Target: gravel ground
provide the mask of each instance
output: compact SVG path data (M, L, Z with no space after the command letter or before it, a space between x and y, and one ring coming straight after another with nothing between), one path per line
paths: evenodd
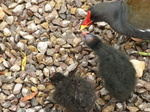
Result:
M50 112L62 112L63 109L60 105L56 108L55 104L50 101L51 93L54 87L50 84L45 84L45 82L49 81L49 76L54 72L60 72L66 75L71 71L75 69L78 64L79 64L77 72L80 72L81 76L92 82L96 88L97 100L96 102L102 107L111 99L108 92L104 88L102 78L96 78L95 76L97 65L97 58L94 53L89 49L83 41L83 37L79 29L80 25L87 13L86 12L91 5L95 4L101 0L31 0L0 0L0 70L5 74L0 76L0 112L45 112L46 110ZM131 98L125 103L126 107L125 110L132 112L150 112L150 61L149 57L142 56L131 53L134 51L139 51L150 52L150 44L146 42L139 43L132 40L128 37L120 35L110 28L109 24L103 23L97 23L90 26L87 30L94 34L99 36L105 43L109 44L113 47L120 50L128 55L130 59L136 59L141 60L146 62L147 64L144 74L138 81L137 85L133 93ZM102 112L112 112L122 110L123 104L118 102L116 103L112 103L107 107L102 109ZM38 94L32 99L24 102L19 100L35 91L38 91ZM27 58L27 62L25 70L21 70L21 61L24 56L22 52L26 53ZM104 1L112 1L110 0L102 0Z

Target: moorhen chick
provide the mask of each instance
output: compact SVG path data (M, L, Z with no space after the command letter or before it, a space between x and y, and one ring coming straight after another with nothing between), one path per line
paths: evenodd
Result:
M54 83L55 89L55 90L53 94L53 99L55 102L56 103L63 106L64 107L70 112L90 112L92 109L94 105L94 103L96 99L95 90L91 83L84 79L80 77L74 76L65 76L62 74L58 72L54 73L50 78L50 79L53 85Z
M135 76L136 72L133 66L126 56L122 53L115 49L103 43L97 36L90 34L84 33L85 41L86 44L94 51L95 51L98 56L99 62L99 73L95 76L100 77L102 77L105 83L105 87L113 97L122 102L126 100L130 97L131 93L133 90L135 86L136 82L136 78Z
M81 30L83 29L94 22L99 22L104 21L108 23L115 31L121 34L126 35L130 37L138 38L148 40L150 40L150 0L118 0L120 1L110 2L102 2L92 6L88 11L88 13L85 19L81 25Z

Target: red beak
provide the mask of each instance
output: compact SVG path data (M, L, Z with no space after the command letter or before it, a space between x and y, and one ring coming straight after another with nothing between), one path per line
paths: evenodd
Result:
M81 30L82 30L92 23L91 18L90 20L91 16L91 11L89 11L88 10L87 15L85 19L82 23L80 29Z

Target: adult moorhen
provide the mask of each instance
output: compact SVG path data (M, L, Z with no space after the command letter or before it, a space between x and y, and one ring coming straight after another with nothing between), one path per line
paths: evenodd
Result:
M115 31L121 34L136 38L144 39L146 40L150 40L150 0L118 0L120 1L110 2L102 2L92 6L88 11L88 13L85 19L81 25L81 30L83 29L94 22L99 22L104 21L108 23Z

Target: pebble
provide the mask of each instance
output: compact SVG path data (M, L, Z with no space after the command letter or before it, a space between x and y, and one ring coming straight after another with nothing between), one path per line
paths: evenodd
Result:
M99 98L96 100L96 104L97 103L102 106L103 105L105 105L105 101L101 98Z
M10 30L8 28L4 28L3 31L4 35L6 36L10 36L11 34Z
M14 13L18 15L21 14L25 6L22 4L21 5L17 5L13 10Z
M31 108L29 108L25 110L27 111L25 112L36 112L36 110Z
M26 49L25 48L25 46L22 42L18 42L17 45L17 47L21 49L22 50Z
M105 95L109 93L108 92L105 88L102 88L100 91L101 95Z
M44 53L48 50L47 49L48 46L46 42L39 42L37 46L38 51L44 54L46 54Z
M9 24L7 23L4 21L0 23L0 30L2 30Z
M49 26L48 22L43 22L41 25L43 28L48 29Z
M10 66L8 61L4 60L3 59L3 63L4 67L9 68Z
M31 5L33 6L29 8L32 12L37 13L39 8L37 5Z
M27 30L30 32L35 32L37 29L37 27L33 21L32 23L27 26Z
M62 21L61 26L63 27L67 27L70 23L71 22L67 20L63 20L65 21Z
M72 44L75 48L78 44L79 46L79 44L81 41L81 39L76 37L73 39L73 42Z
M33 86L32 85L31 90L35 92L36 91L37 91L39 90L35 87Z
M46 68L44 68L43 71L44 74L47 78L49 75L49 70Z
M38 79L33 77L30 77L31 82L34 82L32 83L37 84L38 83Z
M11 25L14 21L14 17L12 16L7 16L6 18L6 22Z
M108 106L101 111L103 112L113 112L114 110L114 106Z
M62 45L66 44L66 41L65 40L61 38L57 38L56 43L60 45Z
M3 52L6 48L5 45L2 43L0 43L0 48Z
M77 67L78 63L73 63L75 64L70 64L72 65L68 66L67 71L69 72L73 70Z
M14 99L16 97L14 96L16 95L12 94L8 96L7 99L10 100Z
M35 38L33 37L35 36L30 35L27 35L23 36L23 38L28 40L30 45L31 44L33 43Z
M45 11L47 12L51 12L52 10L52 6L50 4L46 4L45 7Z
M39 84L37 88L41 91L44 91L45 90L45 86L41 84Z
M13 90L13 94L17 94L20 93L20 92L22 88L22 84L18 84L20 83L16 84Z
M14 65L9 69L15 72L19 71L20 70L20 66L16 64Z
M25 88L22 88L22 95L25 96L31 95L30 94L30 93L29 89Z
M78 8L76 12L77 16L84 17L87 15L87 11L86 13L83 9L79 8Z
M13 112L17 110L17 105L12 105L8 108L12 111L13 111Z
M1 6L0 8L0 20L4 20L3 19L5 16L6 15Z
M65 13L67 9L66 7L66 3L64 2L61 6L60 11L59 9L59 13Z
M2 103L2 106L5 108L9 108L11 106L11 102L9 101L5 101L7 102Z
M137 107L127 106L127 108L128 108L130 112L137 112L139 109Z

